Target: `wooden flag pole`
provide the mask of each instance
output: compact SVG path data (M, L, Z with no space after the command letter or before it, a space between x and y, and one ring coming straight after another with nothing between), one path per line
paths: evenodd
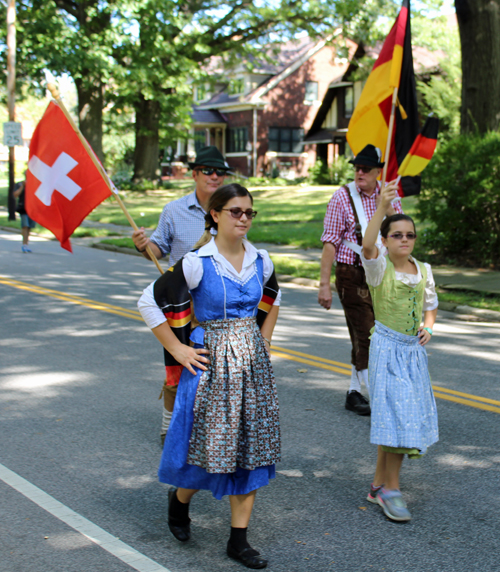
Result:
M396 86L393 91L392 104L389 125L388 132L388 136L384 158L385 165L384 165L382 177L382 188L384 188L386 181L388 166L389 162L390 150L394 125L395 116L395 112L397 101L398 88Z
M135 222L128 211L119 194L113 190L108 176L104 168L98 159L85 138L79 129L76 125L61 99L57 88L55 84L49 83L47 87L53 97L65 115L84 147L95 166L103 178L122 210L130 224L135 231L139 230ZM161 274L163 274L163 270L152 250L148 244L146 251L154 263Z

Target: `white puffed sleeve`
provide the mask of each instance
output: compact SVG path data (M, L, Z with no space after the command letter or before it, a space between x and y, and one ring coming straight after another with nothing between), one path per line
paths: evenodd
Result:
M435 287L435 282L433 276L431 267L428 263L424 263L427 270L427 278L424 293L424 298L423 311L430 311L436 309L438 306L438 298Z
M371 259L366 259L363 254L363 250L360 256L366 277L367 284L373 287L379 286L382 282L387 265L386 258L382 249L378 249L378 254L377 258Z
M267 251L265 250L258 250L258 253L262 256L263 262L263 280L265 285L271 276L274 270L274 266ZM280 306L281 298L281 291L279 288L276 298L273 303L273 305Z
M203 264L200 258L197 253L193 252L189 252L183 257L182 266L185 279L189 290L196 288L199 284L203 276Z
M167 321L162 311L158 306L154 298L153 287L154 289L154 281L144 290L142 295L138 302L138 308L144 320L149 328L152 329Z

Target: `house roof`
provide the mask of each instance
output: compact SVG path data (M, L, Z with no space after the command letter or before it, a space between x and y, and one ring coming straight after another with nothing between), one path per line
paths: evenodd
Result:
M263 60L259 61L255 58L254 73L262 73L266 75L261 84L245 95L238 94L230 95L223 89L199 107L203 109L208 109L241 105L256 105L263 102L259 99L280 82L291 74L316 53L324 47L327 40L312 41L308 36L284 43L277 54L273 55L274 61L270 62ZM272 54L272 46L267 53Z
M215 109L199 109L196 105L193 109L192 116L194 123L199 124L226 124L227 122L221 113Z

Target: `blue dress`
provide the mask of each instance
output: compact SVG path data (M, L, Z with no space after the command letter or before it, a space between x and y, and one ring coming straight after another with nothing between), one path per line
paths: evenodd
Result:
M255 319L263 291L263 263L260 254L254 264L255 271L245 282L223 275L212 256L201 257L204 273L199 285L190 292L193 299L195 315L202 325L192 330L191 339L195 348L209 347L211 364L205 373L198 369L195 376L186 369L182 371L170 426L168 430L159 469L159 481L179 487L210 490L215 498L219 499L226 495L246 494L268 484L270 479L275 477L275 463L279 458L280 437L276 389L268 355ZM264 370L259 369L265 361Z

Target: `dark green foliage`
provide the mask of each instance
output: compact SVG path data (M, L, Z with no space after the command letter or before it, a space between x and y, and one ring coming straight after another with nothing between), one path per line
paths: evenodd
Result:
M434 251L437 261L470 265L498 267L500 258L500 186L498 182L500 174L500 132L490 132L485 135L462 135L444 144L436 153L423 177L423 191L419 200L420 217L432 223L425 236L420 236L419 241L423 241L426 247Z
M348 162L348 158L340 155L332 165L328 166L323 163L320 159L309 169L309 179L311 183L323 185L336 185L340 186L349 183L353 178L353 171L352 167Z

